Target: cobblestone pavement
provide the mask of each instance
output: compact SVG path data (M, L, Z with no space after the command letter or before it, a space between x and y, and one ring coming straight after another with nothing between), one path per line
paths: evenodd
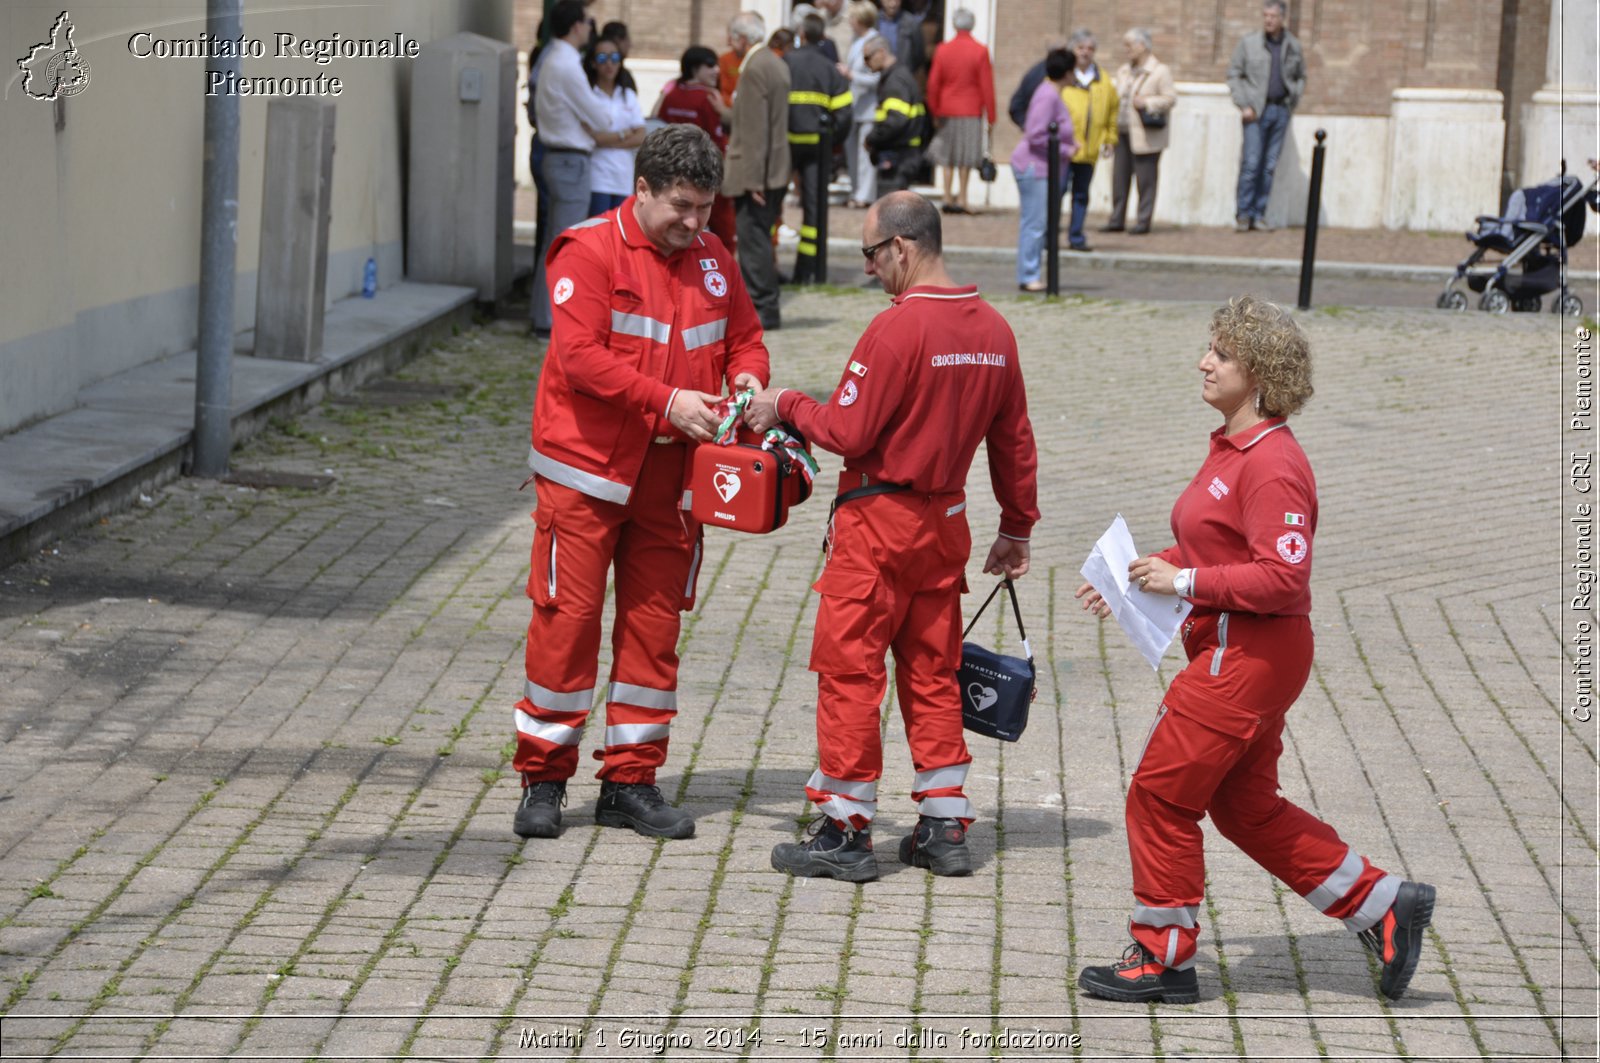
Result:
M1119 510L1144 548L1165 544L1168 506L1201 460L1215 415L1199 401L1196 374L1209 305L998 299L1020 338L1042 456L1043 521L1022 595L1042 679L1031 729L1018 745L974 741L977 874L942 880L894 863L894 838L914 821L902 724L887 710L880 881L859 887L774 874L767 854L809 815L800 786L814 764L813 678L805 669L824 505L814 500L774 536L710 535L698 610L684 621L681 705L663 789L700 817L695 839L664 843L593 825L596 780L580 772L560 839L522 843L510 829L518 782L508 771L511 708L520 688L531 502L521 483L534 369L518 323L466 332L360 396L283 423L235 455L235 467L333 476L331 488L259 490L187 480L0 577L0 1054L8 1058L607 1058L750 1059L1593 1058L1596 1050L1596 732L1563 713L1558 322L1394 311L1310 313L1319 392L1296 426L1320 478L1321 520L1314 587L1318 664L1287 731L1282 786L1380 864L1439 887L1439 905L1411 993L1398 1005L1377 998L1374 967L1355 941L1213 835L1199 965L1203 1000L1193 1007L1120 1007L1077 995L1076 970L1121 953L1129 895L1121 806L1127 773L1176 657L1154 674L1116 629L1084 618L1071 596L1090 543ZM771 346L780 381L822 393L882 295L824 289L793 296ZM996 517L979 462L971 512L977 542L987 543ZM983 634L1011 642L1002 610Z

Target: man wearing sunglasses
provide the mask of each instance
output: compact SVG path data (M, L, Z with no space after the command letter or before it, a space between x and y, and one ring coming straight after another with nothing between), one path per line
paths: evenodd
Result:
M963 791L971 758L963 737L961 706L955 675L961 657L961 595L972 542L966 519L965 481L979 442L987 442L991 482L1001 510L1000 528L985 560L985 572L1020 578L1029 567L1029 536L1036 520L1037 457L1014 336L1002 316L970 286L956 287L943 264L940 213L928 200L907 190L880 198L865 217L862 249L865 273L879 278L892 303L868 325L826 404L789 388L763 390L747 408L747 422L762 431L782 420L846 461L830 524L827 563L814 588L821 595L809 665L818 677L817 726L819 765L805 791L823 813L805 842L780 844L772 851L772 867L801 876L867 881L878 877L870 832L883 763L878 714L886 683L885 655L894 652L898 695L915 771L911 795L919 810L915 830L898 844L900 861L943 875L968 875L973 863L964 838L976 812Z

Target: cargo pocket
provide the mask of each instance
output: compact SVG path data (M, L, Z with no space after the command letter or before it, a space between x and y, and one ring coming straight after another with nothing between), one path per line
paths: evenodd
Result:
M531 555L528 595L538 607L552 608L557 605L559 585L559 537L554 512L543 508L535 510L536 531Z
M1243 755L1260 723L1260 717L1244 713L1212 712L1209 707L1196 712L1163 704L1148 734L1133 775L1137 784L1176 806L1198 813L1205 812L1218 785Z
M878 578L877 572L845 567L830 562L812 588L822 596L815 624L809 669L820 674L857 675L867 674L867 637L871 629Z

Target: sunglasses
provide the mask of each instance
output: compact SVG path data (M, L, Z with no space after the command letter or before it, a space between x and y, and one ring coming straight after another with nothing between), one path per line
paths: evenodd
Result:
M622 61L622 55L616 51L611 53L596 53L592 60L597 64L604 63L616 63L620 64Z
M898 236L890 236L870 246L865 246L860 249L865 259L869 261L873 260L879 250L891 243ZM900 235L898 238L910 240L914 238Z

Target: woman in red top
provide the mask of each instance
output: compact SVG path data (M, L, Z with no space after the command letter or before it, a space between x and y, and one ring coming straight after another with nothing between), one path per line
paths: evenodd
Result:
M682 55L680 62L681 78L664 86L652 115L665 122L697 125L708 133L720 151L726 152L728 137L722 126L731 113L731 107L725 104L717 89L719 77L718 60L715 53L703 46L690 46ZM708 226L727 246L731 254L736 252L736 227L733 200L717 193Z
M1318 499L1309 463L1285 421L1312 396L1308 341L1290 316L1275 305L1245 295L1215 312L1210 346L1200 361L1203 400L1223 415L1203 465L1172 509L1173 547L1131 563L1128 578L1144 593L1181 596L1194 606L1182 635L1189 662L1168 687L1128 786L1126 813L1135 902L1129 928L1134 940L1119 964L1084 968L1078 983L1090 995L1119 1001L1193 1003L1200 997L1194 962L1205 876L1200 818L1209 814L1218 831L1319 910L1357 932L1383 963L1379 991L1398 1000L1411 979L1433 908L1435 888L1384 872L1341 841L1333 828L1280 796L1277 769L1285 717L1308 678L1313 654L1309 583ZM1104 618L1110 608L1087 583L1076 591L1089 610Z

